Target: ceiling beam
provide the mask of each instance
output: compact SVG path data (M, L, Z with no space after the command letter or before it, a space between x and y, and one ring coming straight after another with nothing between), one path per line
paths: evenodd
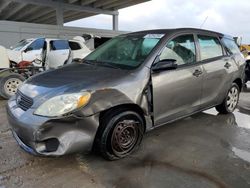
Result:
M56 25L57 23L56 18L52 17L52 18L45 21L39 22L39 23L43 24Z
M86 18L94 15L90 15L90 13L87 14L89 15L83 15L85 16L81 15L77 15L70 17L66 19L65 18L65 23L77 20L84 18Z
M72 4L73 3L77 2L79 0L68 0L68 3Z
M38 14L33 15L25 21L29 22L33 22L34 20L38 20L36 19L42 18L52 12L55 12L55 10L51 9L46 8L48 9L43 9L43 11L38 11L41 13L36 13Z
M104 6L115 2L119 0L98 0L98 1L94 3L94 7L98 8Z
M81 13L77 12L71 11L65 11L64 14L64 18L70 17L70 16L75 15L84 14L80 12Z
M8 7L11 2L12 1L7 1L9 0L5 1L1 4L0 9L0 15L4 10L4 9Z
M81 5L83 6L88 5L98 0L81 0Z
M64 19L66 24L66 22L69 22L75 20L81 19L82 18L89 17L94 15L96 14L86 13L81 13L79 14L80 13L76 14L66 15Z
M73 4L65 3L57 1L47 0L8 0L14 2L25 3L37 5L50 7L55 9L59 7L61 7L65 10L71 10L85 12L93 13L98 14L118 15L118 11L113 11L105 10L97 8L93 8L93 7L77 5Z
M21 12L23 13L19 15L18 13L17 17L19 17L16 19L20 20L24 20L30 18L32 15L33 13L33 15L40 11L41 9L41 7L37 6L35 7L33 7L24 12Z
M64 15L64 21L65 23L68 22L75 20L76 20L87 17L92 16L94 15L91 13L69 13L71 14L67 13L69 14L65 13L67 14L64 13L65 17ZM52 19L46 19L48 20L44 20L43 23L50 24L56 24L56 21Z
M120 5L114 7L111 9L117 10L130 6L136 5L140 3L144 3L150 0L136 0L138 1L133 1L124 3Z
M109 9L112 8L116 6L118 6L125 3L130 3L135 0L127 0L125 1L119 1L109 4L106 5L101 8L105 9Z
M40 17L36 19L33 19L32 22L44 22L50 19L55 18L56 21L56 11L52 11L52 12Z
M149 1L150 0L129 0L125 2L124 2L119 5L112 6L113 11L114 10L117 10L123 8L135 5L137 5L137 4ZM110 6L109 8L111 8Z
M4 20L6 20L12 17L24 8L27 4L25 3L21 4L19 4L12 9L6 13L4 15L2 18Z

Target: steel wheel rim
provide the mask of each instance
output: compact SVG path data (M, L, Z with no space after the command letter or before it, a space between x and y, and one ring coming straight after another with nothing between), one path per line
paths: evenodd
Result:
M113 131L111 139L111 146L113 153L117 156L122 156L129 153L134 147L136 144L139 138L139 127L138 124L140 123L134 120L124 120L119 122L118 122Z
M22 82L20 79L16 78L11 78L7 80L4 85L4 89L6 93L7 94L11 96L15 95L17 91L19 85L23 83Z
M239 96L239 92L237 88L235 87L233 87L229 90L226 104L228 109L228 110L232 112L236 107L238 102Z

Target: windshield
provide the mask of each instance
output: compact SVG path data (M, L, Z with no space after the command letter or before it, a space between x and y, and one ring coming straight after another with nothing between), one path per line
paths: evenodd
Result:
M26 40L22 40L16 44L13 48L14 51L19 51L25 46L31 42L32 41Z
M125 69L133 69L139 66L147 58L149 54L159 41L164 35L162 34L143 34L139 35L128 35L116 37L106 43L97 49L85 58L86 61L92 61L97 64L102 65L107 64L114 67Z

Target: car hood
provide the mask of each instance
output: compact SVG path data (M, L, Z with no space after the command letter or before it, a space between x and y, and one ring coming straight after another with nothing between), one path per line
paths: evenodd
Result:
M15 62L18 63L21 61L21 51L15 51L10 49L6 49L8 56L10 60Z
M115 81L124 76L128 74L128 70L117 69L108 67L86 64L82 63L80 64L74 64L66 66L53 70L44 72L30 78L21 86L19 90L24 94L32 98L40 96L44 97L48 95L57 95L63 93L78 92L84 90L89 90L108 87L115 83Z

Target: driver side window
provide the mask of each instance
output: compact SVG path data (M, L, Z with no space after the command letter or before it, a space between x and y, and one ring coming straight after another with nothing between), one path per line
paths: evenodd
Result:
M44 47L45 39L43 38L39 38L41 39L37 39L28 46L29 51L35 50L39 50L43 48Z
M195 48L194 37L192 34L187 34L189 35L185 35L179 36L175 38L168 42L166 46L163 50L159 58L161 60L168 59L172 59L176 60L176 64L179 65L189 64L197 62L196 61L196 52Z

